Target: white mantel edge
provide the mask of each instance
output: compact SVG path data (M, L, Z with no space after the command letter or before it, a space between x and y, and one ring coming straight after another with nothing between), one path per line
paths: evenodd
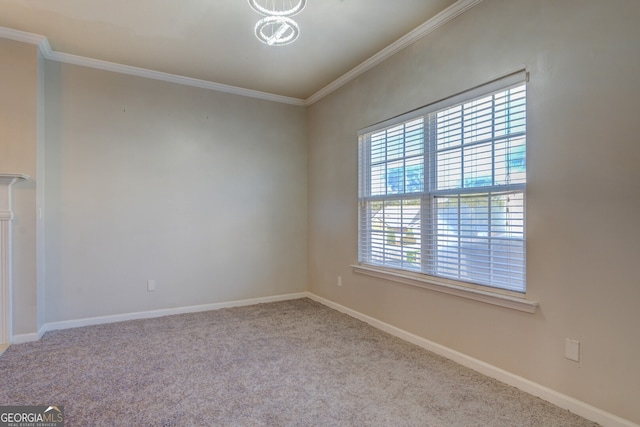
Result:
M13 218L13 212L11 208L11 185L16 182L22 180L28 180L29 176L25 174L7 173L0 173L0 347L4 348L11 342L12 336L11 278L11 234L10 223Z
M29 175L24 174L20 173L0 173L0 184L3 184L10 185L16 181L21 180L27 180L30 178Z

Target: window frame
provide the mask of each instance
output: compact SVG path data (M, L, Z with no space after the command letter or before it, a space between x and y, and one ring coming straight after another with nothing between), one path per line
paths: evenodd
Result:
M359 162L358 169L359 179L358 264L353 266L355 272L380 277L399 282L435 289L496 304L491 298L498 296L498 305L505 305L533 313L539 304L531 301L523 301L526 297L526 205L526 182L500 186L492 182L489 192L485 191L487 187L482 189L489 201L494 190L513 191L521 191L523 199L522 213L524 224L522 238L524 271L523 290L511 290L501 286L496 287L489 285L454 279L445 276L433 275L414 270L384 266L367 262L362 255L362 245L370 246L372 237L371 216L363 208L363 203L367 197L371 198L371 144L366 144L367 153L363 153L363 147L359 145ZM521 70L412 111L364 128L358 132L359 143L362 144L362 138L377 132L389 129L449 108L464 104L479 98L495 94L503 90L528 83L528 72ZM422 203L433 203L431 199L435 193L455 193L459 195L468 191L463 189L448 190L435 190L427 188L430 179L425 176L423 182L425 187L422 192L378 195L377 200L395 200L420 199ZM435 159L428 159L428 156L435 156L435 150L430 150L427 134L434 131L429 128L428 120L424 120L423 160L424 164L423 175L436 174L435 168L427 166L434 164ZM427 227L421 227L421 234L425 234L425 229L434 227L433 209L420 208L421 224L431 224ZM425 239L420 248L422 255L433 244L431 240ZM495 157L495 149L492 144L491 154ZM513 301L519 301L518 307L513 307ZM363 231L362 223L366 223L366 227ZM473 187L468 193L474 193ZM524 136L526 142L526 130Z

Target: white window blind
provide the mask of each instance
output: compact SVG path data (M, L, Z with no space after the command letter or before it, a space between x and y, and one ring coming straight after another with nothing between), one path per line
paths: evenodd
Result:
M359 263L405 270L444 278L523 293L526 289L525 260L526 128L526 75L523 71L362 131L359 138Z

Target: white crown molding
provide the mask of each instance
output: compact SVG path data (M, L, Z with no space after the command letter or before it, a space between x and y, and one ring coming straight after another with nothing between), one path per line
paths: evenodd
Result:
M0 27L0 38L10 39L15 41L37 45L43 57L49 60L129 75L157 80L205 89L219 92L232 94L292 105L305 106L305 100L248 89L167 73L95 59L76 55L53 51L50 46L47 38L43 36L21 31Z
M289 97L248 89L173 74L167 73L126 65L64 53L54 51L50 54L45 56L45 58L65 63L140 77L152 79L215 91L243 96L287 104L301 106L305 106L305 101L301 99Z
M431 33L451 20L465 12L483 0L460 0L455 3L426 22L409 33L399 39L362 63L346 73L305 100L305 105L309 106L353 80L397 53Z
M46 37L39 35L22 31L12 29L3 27L0 27L0 38L8 39L16 41L35 45L39 46ZM46 44L48 45L48 41Z
M341 87L410 45L421 39L482 1L483 0L459 0L423 24L312 95L306 99L302 99L284 96L187 77L95 59L59 52L52 50L46 37L26 32L0 27L0 38L4 38L37 45L44 58L60 62L162 81L196 87L221 92L298 106L309 106Z

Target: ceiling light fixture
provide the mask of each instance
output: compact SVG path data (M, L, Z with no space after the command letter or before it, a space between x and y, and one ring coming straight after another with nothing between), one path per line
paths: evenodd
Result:
M255 34L258 39L270 46L277 46L289 44L296 40L299 35L299 26L293 19L281 16L267 16L267 17L260 19L255 26Z
M274 16L291 17L301 12L306 5L306 0L247 0L254 11L265 16Z
M257 38L262 42L270 46L280 46L289 44L295 41L299 36L300 32L298 24L291 17L301 12L306 5L306 0L248 0L250 6L254 11L266 17L259 20L256 24L254 31Z

